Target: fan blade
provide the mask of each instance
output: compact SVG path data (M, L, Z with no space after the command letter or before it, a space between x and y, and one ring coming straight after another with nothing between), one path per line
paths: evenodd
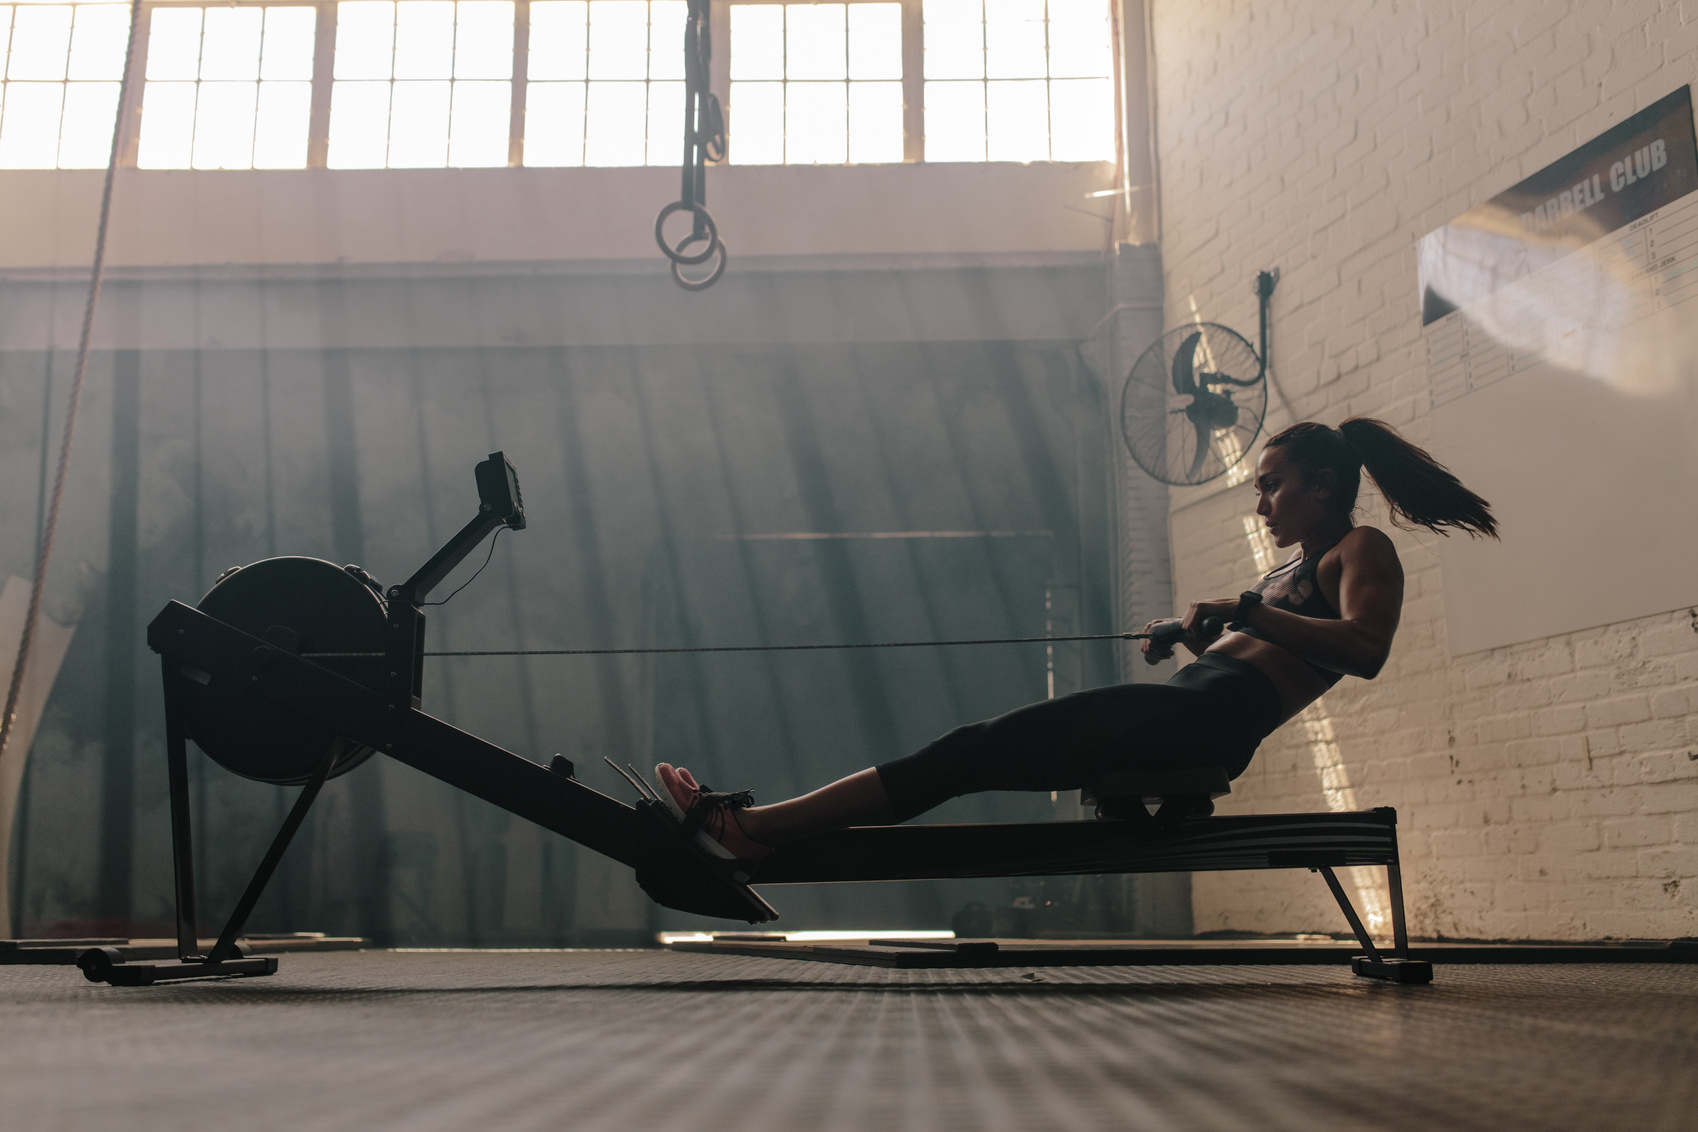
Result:
M1195 395L1197 388L1193 373L1195 351L1203 333L1199 331L1188 336L1182 343L1174 358L1172 365L1172 381L1175 391L1182 395Z
M1204 386L1210 385L1227 384L1243 387L1251 387L1257 385L1261 378L1239 379L1227 374L1204 372L1198 376Z
M1186 480L1190 483L1196 483L1204 460L1210 449L1211 431L1202 420L1193 420L1193 424L1196 434L1196 448Z

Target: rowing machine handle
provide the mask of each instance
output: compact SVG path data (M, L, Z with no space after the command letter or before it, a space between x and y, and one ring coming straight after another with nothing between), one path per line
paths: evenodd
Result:
M1149 638L1156 646L1166 648L1174 647L1182 641L1185 636L1182 619L1176 618L1155 623L1151 628ZM1200 626L1205 639L1211 639L1220 635L1226 629L1222 619L1215 617L1204 618Z

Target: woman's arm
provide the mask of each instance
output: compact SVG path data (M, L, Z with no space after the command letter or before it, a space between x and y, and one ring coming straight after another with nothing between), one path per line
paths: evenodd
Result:
M1338 620L1311 618L1263 605L1252 608L1246 623L1269 641L1318 666L1366 679L1373 679L1383 667L1400 619L1405 577L1391 539L1374 528L1356 528L1338 546L1340 570L1337 595L1327 595L1341 614ZM1195 603L1184 617L1188 634L1195 635L1202 620L1210 616L1229 617L1236 611L1237 599Z

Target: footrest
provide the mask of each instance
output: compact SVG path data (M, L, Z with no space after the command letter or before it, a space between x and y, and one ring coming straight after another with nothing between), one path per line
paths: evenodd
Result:
M1433 978L1432 964L1424 960L1389 958L1377 960L1370 956L1363 955L1351 958L1352 973L1360 977L1373 978L1401 984L1430 984Z
M131 987L152 985L159 982L224 977L264 976L273 974L279 969L276 957L240 957L218 962L203 960L175 960L156 962L126 962L124 955L113 948L101 947L88 949L79 957L77 964L88 981Z
M748 885L750 877L744 870L753 864L713 859L682 831L665 807L657 801L643 800L635 808L653 820L657 841L655 856L636 866L636 878L643 891L663 906L690 913L728 919L740 919L752 924L778 919L778 912Z

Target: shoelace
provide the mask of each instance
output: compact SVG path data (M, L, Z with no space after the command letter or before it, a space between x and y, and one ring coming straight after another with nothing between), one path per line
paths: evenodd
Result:
M686 815L686 824L705 829L712 836L717 838L724 826L729 810L736 808L746 808L753 805L753 792L748 789L731 792L713 792L704 783ZM710 820L716 820L717 824L709 825Z

